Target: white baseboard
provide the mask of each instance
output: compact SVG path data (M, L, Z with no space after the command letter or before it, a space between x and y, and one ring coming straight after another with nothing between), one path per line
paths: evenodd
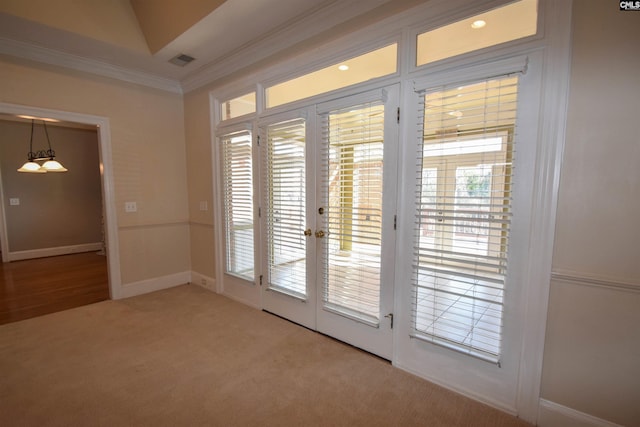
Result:
M55 247L30 250L9 252L8 257L8 261L16 261L30 259L47 257L79 253L97 251L102 249L102 242L97 242L95 243L91 243L75 245Z
M262 309L262 307L254 302L248 299L243 298L235 294L227 292L223 290L222 295L230 299L247 306L253 308L260 310Z
M479 402L514 416L517 416L517 408L504 404L504 403L491 398L484 394L472 391L464 387L455 386L441 379L426 375L418 370L410 368L406 364L395 361L391 365L399 369L426 380L430 382L468 398Z
M622 426L570 408L544 399L540 399L538 420L537 425L541 427L622 427Z
M117 295L117 299L130 297L152 292L177 286L189 283L191 276L191 272L187 271L179 273L145 280L121 285L120 291Z
M190 283L197 285L211 291L216 292L216 281L215 279L191 270L191 278Z

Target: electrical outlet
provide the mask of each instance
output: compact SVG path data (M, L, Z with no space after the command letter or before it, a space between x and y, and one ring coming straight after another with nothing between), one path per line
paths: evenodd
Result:
M208 202L206 201L200 201L200 203L199 207L200 211L208 211Z
M207 287L207 283L206 279L202 278L201 279L201 285L205 287Z
M133 212L137 212L137 204L134 200L133 202L125 202L125 212L129 212L127 213Z

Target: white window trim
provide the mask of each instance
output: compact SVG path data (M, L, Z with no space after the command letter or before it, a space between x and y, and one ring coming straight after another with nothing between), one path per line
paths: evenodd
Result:
M533 423L537 421L539 407L547 314L558 196L562 156L564 149L568 102L571 58L571 11L571 0L541 1L539 14L543 20L546 43L542 84L540 117L538 121L539 139L537 162L539 166L533 191L534 196L530 228L536 230L536 242L531 248L529 254L529 285L525 287L526 310L525 315L522 360L526 357L526 363L521 363L517 399L518 411L521 418Z
M467 3L463 7L459 7L452 13L449 9L452 2L449 3L445 0L444 5L440 2L434 5L432 18L410 28L409 35L412 45L409 66L410 72L418 72L431 69L450 69L453 64L461 59L467 61L471 60L478 61L485 57L496 57L496 52L503 51L508 54L516 50L520 50L525 46L538 44L544 37L544 19L540 19L544 11L543 0L539 0L538 23L536 34L499 43L495 45L466 52L457 55L421 65L416 65L417 53L417 39L420 34L442 27L487 11L507 5L509 1L500 0L480 1L474 1L471 5Z
M230 133L241 131L247 131L251 132L254 148L257 129L255 114L244 116L223 122L219 121L219 116L215 107L219 101L210 93L211 153L212 158L213 204L215 208L214 227L216 277L216 291L240 302L256 308L260 308L259 287L254 285L259 275L254 278L254 282L250 282L225 272L225 245L224 202L222 197L217 197L224 192L224 183L221 175L222 165L220 137ZM254 225L254 268L258 265L260 254L260 242L258 238L258 227ZM254 189L256 180L259 175L258 160L259 153L254 149L252 155L252 161L254 165L253 173ZM254 224L258 223L259 219L255 213L260 195L258 191L254 191Z
M215 97L211 96L210 101L212 116L212 130L217 127L224 128L240 124L245 123L255 117L260 111L260 102L262 89L255 84L245 86L235 87L222 91L217 92ZM256 92L256 111L251 113L229 119L222 119L222 105L226 102L247 94Z

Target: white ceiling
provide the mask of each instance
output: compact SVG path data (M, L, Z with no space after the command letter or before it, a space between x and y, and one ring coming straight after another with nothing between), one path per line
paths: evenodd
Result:
M330 32L334 27L364 14L374 14L393 1L393 8L412 6L420 1L414 0L228 0L215 10L154 55L141 49L128 49L123 46L89 37L85 35L1 11L4 0L0 0L0 53L46 63L63 66L178 92L193 89L207 82L222 78L225 74L249 65L320 34ZM169 59L182 52L197 59L183 68L169 63Z

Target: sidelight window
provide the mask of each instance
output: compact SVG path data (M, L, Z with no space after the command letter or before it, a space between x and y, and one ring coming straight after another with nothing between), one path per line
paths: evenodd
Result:
M420 171L418 175L415 226L413 298L413 336L496 362L500 360L504 295L507 288L508 248L511 217L511 190L515 135L515 119L518 83L517 77L507 77L458 86L449 86L421 93L421 117L423 121L418 155Z
M225 234L225 272L249 280L254 281L254 217L253 198L252 137L250 131L240 131L226 134L221 137L222 159L222 179L224 188L223 207Z

